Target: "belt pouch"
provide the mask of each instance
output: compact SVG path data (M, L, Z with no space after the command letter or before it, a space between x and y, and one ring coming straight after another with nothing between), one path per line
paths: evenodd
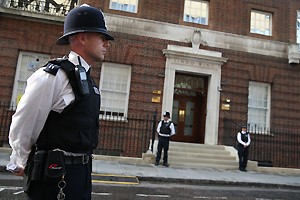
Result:
M52 179L56 179L62 177L64 173L65 175L65 170L64 153L61 151L56 151L50 150L52 151L48 151L48 155L46 161L45 173L44 176L46 180Z
M47 153L46 151L36 151L33 158L33 164L32 169L31 180L37 181L42 180L43 176L43 175L45 160Z
M32 188L31 185L32 176L32 172L34 164L34 156L36 151L35 146L33 146L30 153L28 158L27 161L26 166L24 170L23 183L23 189L26 194L30 193Z

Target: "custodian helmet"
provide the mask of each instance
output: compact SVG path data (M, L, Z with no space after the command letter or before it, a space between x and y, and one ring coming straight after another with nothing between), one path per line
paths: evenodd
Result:
M170 118L170 112L166 111L163 113L163 117L167 117Z
M84 4L79 7L73 9L67 14L64 25L64 34L57 40L56 44L62 45L66 45L69 44L69 36L76 33L83 32L96 32L101 33L105 36L107 40L114 40L114 38L108 33L107 28L105 24L105 19L103 14L102 11L94 7L90 7L89 5L85 4Z

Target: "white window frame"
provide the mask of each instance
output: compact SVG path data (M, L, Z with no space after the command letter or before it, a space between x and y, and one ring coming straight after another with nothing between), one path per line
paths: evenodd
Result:
M128 106L130 89L131 75L131 65L117 64L115 63L103 62L101 70L100 84L99 86L101 94L101 99L100 116L102 119L125 120L128 115ZM124 74L118 74L118 72L127 72L127 76L125 81ZM124 96L124 99L120 99L120 96ZM120 87L125 86L126 83L126 89ZM119 101L119 103L115 103L113 102ZM117 90L117 87L122 88ZM123 100L123 105L120 104ZM119 93L119 98L118 96Z
M138 0L110 0L110 3L109 8L113 10L118 10L126 12L135 13L137 13L138 7Z
M264 35L268 36L272 36L272 14L267 12L263 12L255 10L253 10L251 11L250 22L250 32L252 33Z
M270 127L270 119L271 97L271 85L267 83L255 82L251 81L249 82L248 105L248 125L250 126L250 130L260 131L264 130L268 130Z
M19 53L16 71L15 75L14 84L11 102L11 105L17 105L22 95L24 94L27 83L27 79L38 69L48 62L49 58L50 60L50 55L46 54L37 53L22 51L19 52Z
M183 17L183 21L188 22L200 24L204 25L208 25L209 7L209 3L208 1L196 0L185 0Z
M300 10L297 11L296 27L296 39L297 43L299 46L299 51L300 49Z

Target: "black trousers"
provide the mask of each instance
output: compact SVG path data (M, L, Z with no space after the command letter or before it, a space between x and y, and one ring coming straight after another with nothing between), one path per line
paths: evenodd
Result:
M74 164L66 165L66 171L65 178L66 186L63 190L65 196L65 200L91 200L91 193L92 187L91 178L92 164L91 159L88 164ZM31 189L29 194L27 194L28 200L53 200L57 199L57 197L59 190L58 185L58 181L32 181Z
M242 146L244 145L239 144L237 147L239 159L239 169L246 169L247 165L248 158L249 154L249 146L247 147Z
M164 149L163 163L168 163L168 155L169 145L170 137L165 137L159 136L158 144L158 148L156 158L156 162L159 162L161 158L162 149Z

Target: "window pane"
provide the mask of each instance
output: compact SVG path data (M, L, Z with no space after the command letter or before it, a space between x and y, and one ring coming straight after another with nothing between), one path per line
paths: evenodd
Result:
M269 90L270 86L269 84L253 82L250 82L249 85L248 107L248 125L249 123L251 128L264 129L269 127L269 115L270 111L269 110L270 106L269 97L270 97Z
M269 13L265 13L257 11L252 11L251 13L250 30L251 33L255 33L265 35L271 36L271 14Z
M297 31L297 43L300 44L300 11L298 11L297 14L297 21L296 25ZM300 50L300 47L299 48Z
M192 134L193 126L192 128L193 123L194 109L194 103L189 101L186 104L186 109L185 122L184 135L187 136L192 136Z
M139 0L111 0L110 3L110 9L125 11L126 12L137 13L138 1Z
M184 13L183 21L189 22L207 25L208 23L208 2L206 1L187 0L185 0Z
M172 120L175 126L176 126L176 125L178 121L179 104L179 101L178 100L174 100L173 103L172 118Z
M129 95L130 84L131 70L130 66L111 63L103 63L101 73L100 85L101 95L101 103L100 114L110 116L112 115L117 116L127 116L128 101Z

